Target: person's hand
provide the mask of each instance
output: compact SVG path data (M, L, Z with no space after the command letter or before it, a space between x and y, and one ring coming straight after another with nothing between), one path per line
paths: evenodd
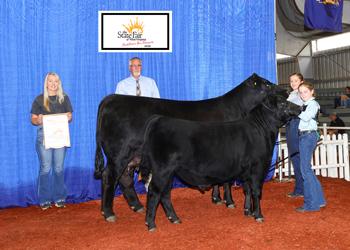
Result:
M72 114L71 112L67 112L68 122L70 123L72 120L73 119Z
M40 113L37 117L37 121L38 125L42 124L43 122L43 115L41 114Z

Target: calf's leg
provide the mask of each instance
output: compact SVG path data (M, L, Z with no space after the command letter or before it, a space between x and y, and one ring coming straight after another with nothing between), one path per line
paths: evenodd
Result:
M163 171L161 171L156 168L152 168L152 178L148 188L146 211L146 216L145 223L148 227L148 231L153 231L157 229L155 223L156 211L162 198L162 205L166 213L167 217L171 216L172 217L171 221L175 223L175 222L179 220L175 213L170 200L170 192L172 184L172 178L170 178L174 176L163 172L163 174L158 174Z
M224 195L223 193L224 202L229 209L232 209L236 208L236 207L232 198L231 188L232 184L232 182L225 182L224 184L223 182Z
M247 180L243 180L243 189L245 197L244 210L244 212L245 216L250 217L251 217L255 214L252 213L252 209L251 196L252 198L250 185L249 182L251 182Z
M168 219L172 222L170 223L179 224L181 223L181 222L175 212L170 199L171 194L171 190L173 182L173 176L172 176L169 181L165 190L164 191L162 196L161 197L161 204L165 212L167 219Z
M118 220L113 211L113 203L115 191L118 183L117 180L117 175L116 166L111 160L107 160L107 164L102 174L101 187L101 208L102 214L105 218L106 221L110 222L114 222Z
M123 173L119 181L120 188L123 193L124 197L127 202L129 206L133 211L141 213L145 211L144 207L139 200L135 190L134 183L134 171L129 171L126 169Z
M223 196L224 200L221 199L219 186L214 184L211 199L212 197L212 203L218 205L222 205L223 203L224 202L228 208L232 209L236 208L236 207L232 198L231 190L232 182L225 182L224 184L223 182L223 187L224 191Z
M146 214L145 223L148 227L148 231L153 231L157 229L156 225L155 224L155 219L156 213L161 197L162 190L161 192L157 187L154 187L153 180L153 178L148 188L147 198L146 209Z
M220 192L219 185L214 185L213 187L211 199L212 199L212 203L218 205L222 205L223 203L223 202L220 196Z
M263 179L262 181L258 180L260 181L253 181L251 186L253 199L253 211L254 217L257 222L265 222L265 221L262 214L261 215L261 210L260 201L262 197L262 191Z

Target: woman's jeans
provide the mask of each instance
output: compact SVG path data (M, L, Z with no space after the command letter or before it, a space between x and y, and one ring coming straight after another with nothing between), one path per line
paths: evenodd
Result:
M319 210L319 207L326 204L326 202L321 185L313 170L311 168L311 158L315 147L317 143L317 133L307 133L299 137L299 141L300 157L301 165L300 165L302 177L304 181L304 200L305 204L302 207L306 209L306 210L315 211Z
M299 151L299 143L298 128L300 121L299 117L290 121L289 126L287 123L286 126L286 137L290 147L290 155L291 155ZM304 195L304 185L300 169L300 154L298 153L292 157L291 160L293 164L294 171L295 177L295 187L293 193L301 195ZM289 129L289 142L288 139L288 127Z
M341 96L337 97L335 97L334 100L334 108L340 107L340 106L348 108L350 108L350 98L345 100L341 100Z
M39 125L37 130L36 147L37 152L40 164L40 170L38 180L38 193L40 206L47 204L56 203L60 201L65 201L67 196L66 187L64 181L64 175L63 166L66 152L67 148L65 147L57 149L45 149L45 146L43 144L43 129L42 125ZM53 170L52 173L52 187L51 189L50 179L51 165Z
M350 97L349 99L343 100L341 100L341 106L343 107L350 108Z

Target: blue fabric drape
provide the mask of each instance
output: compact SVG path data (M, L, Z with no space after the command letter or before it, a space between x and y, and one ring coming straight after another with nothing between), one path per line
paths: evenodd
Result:
M200 100L222 95L239 84L254 72L272 82L276 82L275 57L274 12L274 1L208 0L175 1L171 0L118 0L78 0L74 1L60 0L37 1L33 0L18 1L2 0L0 4L0 99L2 120L0 124L1 147L0 154L1 169L0 180L0 208L38 205L37 184L39 163L35 149L36 126L30 123L30 110L34 98L43 92L44 78L48 72L55 72L60 76L64 90L70 97L74 111L73 120L70 124L71 146L67 151L64 167L69 203L76 203L100 198L100 180L93 179L94 165L96 117L99 103L106 95L114 93L117 83L130 75L127 66L129 57L138 56L143 60L143 75L153 78L157 84L162 98L181 100ZM136 11L163 10L172 11L173 53L98 53L98 12L103 10ZM116 196L122 194L118 188Z

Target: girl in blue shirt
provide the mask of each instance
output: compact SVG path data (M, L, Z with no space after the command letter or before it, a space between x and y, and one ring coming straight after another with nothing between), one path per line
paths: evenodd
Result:
M308 82L301 83L298 88L301 97L304 102L303 107L303 112L299 116L300 120L299 127L299 140L300 162L300 169L304 184L304 200L305 204L301 207L295 210L299 212L318 211L321 207L325 207L326 203L321 185L313 170L311 168L311 158L315 147L317 143L317 121L314 119L316 116L320 107L315 98L315 92L312 84Z

